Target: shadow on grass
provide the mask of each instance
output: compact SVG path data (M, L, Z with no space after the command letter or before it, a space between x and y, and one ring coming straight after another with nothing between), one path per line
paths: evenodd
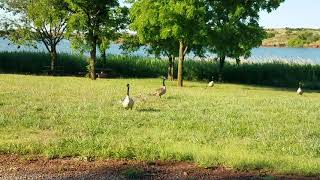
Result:
M141 112L161 112L161 110L160 109L150 108L142 108L144 109L139 109L136 111Z
M291 93L296 93L296 92L298 88L298 85L296 88L288 87L289 88L281 87L268 86L258 85L242 84L235 84L238 85L243 85L247 87L243 87L240 89L249 90L261 90L262 88L271 90L276 91L289 92L287 93L293 92ZM306 89L304 88L305 93L320 93L320 90L316 90Z
M258 170L239 171L231 170L226 169L222 167L217 167L213 169L209 169L201 168L195 165L190 164L181 162L182 163L166 162L157 162L150 164L142 162L136 163L128 163L124 163L120 165L111 166L109 165L102 167L98 169L93 169L93 171L78 175L66 178L71 180L76 179L133 179L131 180L140 179L164 179L168 180L179 179L204 179L208 180L213 179L227 179L244 180L242 179L251 180L253 179L258 180L289 179L305 179L306 177L283 175L274 175Z
M248 179L310 179L310 177L287 175L282 175L271 173L260 168L271 165L267 162L263 161L258 161L255 163L249 163L244 162L239 164L240 171L220 166L209 168L203 168L193 163L170 161L160 161L156 160L148 161L126 160L106 160L88 161L70 158L62 159L51 159L36 157L25 159L16 155L0 155L0 169L13 169L13 170L5 171L0 178L7 179L60 179L65 180L88 179L139 179L167 179L165 180L177 179ZM319 176L313 176L311 179L319 179ZM243 169L244 168L252 169L251 170ZM15 169L19 169L18 173Z
M272 163L264 161L256 161L254 162L249 162L251 163L246 162L242 162L235 166L235 168L239 170L252 171L260 171L264 169L274 169L274 167Z
M176 100L181 99L181 96L169 95L171 96L167 96L166 99L171 100Z

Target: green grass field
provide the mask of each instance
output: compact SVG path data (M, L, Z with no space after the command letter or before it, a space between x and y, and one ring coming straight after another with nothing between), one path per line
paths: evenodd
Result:
M116 79L91 81L85 78L61 77L24 76L16 75L0 75L0 153L4 154L11 153L26 155L42 155L50 158L73 157L79 157L85 159L94 159L123 158L143 160L174 160L195 162L204 166L225 166L242 170L255 170L259 169L268 170L279 173L289 173L305 175L318 175L320 170L320 94L309 92L302 96L297 96L294 89L276 89L251 86L227 84L216 84L214 88L206 88L206 83L186 82L184 88L176 87L176 82L167 82L168 90L166 95L162 99L147 95L161 86L161 79ZM127 82L132 85L132 95L136 102L134 110L124 110L119 102L125 95Z

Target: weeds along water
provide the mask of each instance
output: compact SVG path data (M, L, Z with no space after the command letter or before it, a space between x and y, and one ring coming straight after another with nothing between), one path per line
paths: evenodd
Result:
M264 85L271 86L292 87L296 87L300 81L305 84L305 88L314 89L320 89L320 65L306 63L301 59L286 61L282 59L271 59L257 59L257 61L247 61L243 60L242 64L238 66L230 59L226 64L223 73L223 78L225 82ZM166 59L159 59L133 56L109 55L104 66L102 60L98 59L97 68L105 67L112 70L113 77L142 78L149 78L163 76L167 76L168 62ZM50 58L48 54L43 52L0 52L0 72L5 73L34 74L41 74L44 66L50 65ZM189 60L185 61L184 74L186 80L197 81L209 81L213 75L217 81L218 73L218 62L214 61ZM62 54L58 54L58 59L57 66L64 66L64 71L66 75L76 75L87 71L87 57L76 54ZM174 70L177 72L177 62L175 62Z

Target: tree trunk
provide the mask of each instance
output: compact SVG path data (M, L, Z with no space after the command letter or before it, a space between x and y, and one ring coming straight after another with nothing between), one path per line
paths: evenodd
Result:
M223 55L224 56L220 56L219 72L219 81L222 82L223 76L223 69L225 62L225 56Z
M51 50L50 54L51 60L50 74L51 73L53 75L55 74L55 70L57 59L57 54L56 47L52 47Z
M183 87L183 66L184 62L185 54L186 47L184 43L180 41L179 53L179 57L178 72L178 86Z
M174 79L174 56L169 56L169 60L168 75L168 79L171 81L175 80Z
M105 50L101 52L102 63L103 67L106 67L106 50Z
M97 39L98 38L94 37L92 38L92 42L90 54L89 70L89 72L90 76L89 76L92 80L96 80L96 55Z
M240 66L240 61L241 63L240 58L236 58L236 62L237 66Z

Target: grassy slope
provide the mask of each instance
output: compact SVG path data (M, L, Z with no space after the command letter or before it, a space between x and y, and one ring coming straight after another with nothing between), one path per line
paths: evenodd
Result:
M287 47L288 45L288 41L293 38L295 38L300 34L309 32L315 35L320 35L320 29L288 29L282 28L284 29L266 29L267 33L275 34L275 36L273 37L268 38L264 40L263 41L262 46L283 46ZM308 45L305 46L307 47L320 47L320 41L316 41Z
M217 85L213 88L206 88L204 83L187 82L183 89L175 87L175 83L168 82L168 93L161 99L146 95L161 85L161 79L123 79L91 81L83 78L59 77L43 77L8 75L0 75L0 153L38 154L53 157L79 156L85 158L128 158L148 160L156 159L193 161L205 166L222 165L243 169L257 169L261 168L278 172L295 173L307 175L320 173L320 94L310 92L302 96L296 95L294 91L228 84ZM119 101L125 95L125 85L128 81L132 86L132 94L137 101L133 111L126 111L121 108Z

